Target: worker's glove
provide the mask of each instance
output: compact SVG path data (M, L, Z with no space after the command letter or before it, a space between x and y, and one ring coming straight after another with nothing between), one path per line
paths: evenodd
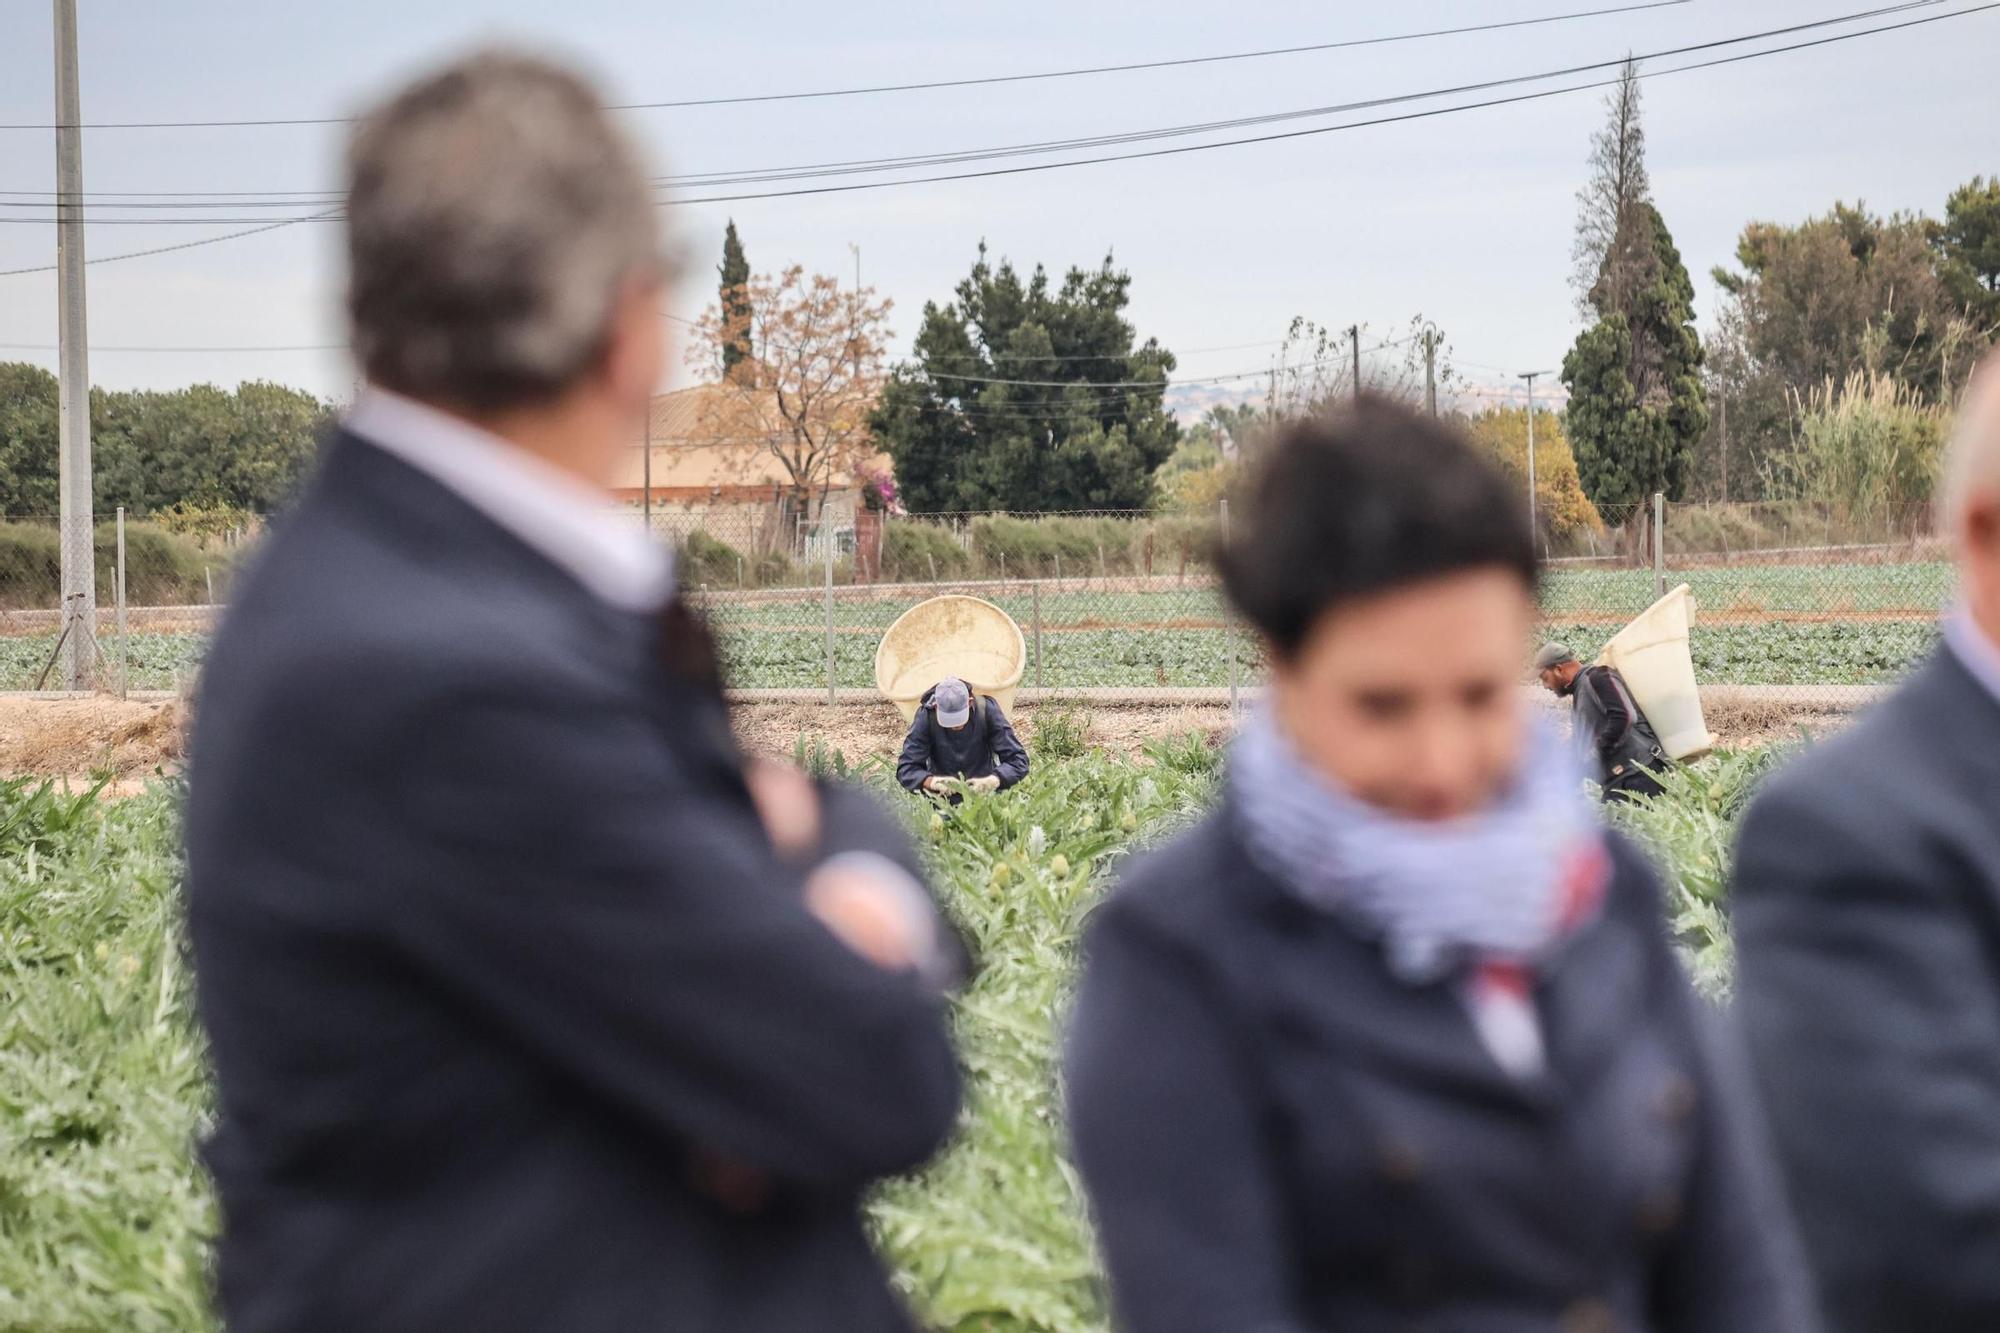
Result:
M993 793L998 791L1000 787L1000 780L997 775L971 778L966 785L972 790L984 793Z
M949 794L951 779L945 777L933 775L925 779L922 784L922 790L929 794L942 796Z

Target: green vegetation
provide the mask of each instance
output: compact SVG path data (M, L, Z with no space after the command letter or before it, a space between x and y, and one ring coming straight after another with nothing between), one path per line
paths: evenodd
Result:
M128 634L129 687L136 690L176 690L197 672L208 641L205 635L189 633L134 633ZM19 690L33 688L50 658L57 642L54 632L20 636L0 636L0 689ZM106 672L115 672L119 659L116 639L107 635L99 640L100 661Z
M209 1114L210 1097L182 942L176 790L167 785L120 803L19 781L0 784L0 1333L215 1333L205 1302L206 1244L216 1217L192 1150ZM895 792L897 805L922 843L948 909L982 964L953 1017L971 1088L960 1135L921 1175L887 1184L871 1203L871 1221L904 1293L929 1326L955 1333L1103 1333L1104 1293L1077 1180L1064 1157L1056 1074L1060 1021L1072 993L1083 921L1124 854L1186 825L1212 801L1220 754L1198 733L1155 742L1138 763L1095 754L1050 760L1005 799L972 799L951 815ZM1666 797L1614 815L1668 870L1667 905L1696 978L1710 993L1726 993L1730 953L1721 904L1734 823L1753 785L1784 753L1779 748L1716 756L1668 777ZM802 738L797 756L821 774L856 773L887 792L890 776L878 757L853 765L837 750Z
M1035 759L1044 761L1081 758L1088 748L1089 715L1080 708L1059 706L1045 706L1036 713L1032 734L1028 742Z
M205 602L209 569L225 575L233 563L229 554L208 554L193 541L159 525L143 522L126 523L127 591L130 605L187 604ZM61 563L59 530L53 523L0 523L0 609L39 609L59 607ZM99 524L93 534L99 603L108 607L114 599L117 539L116 523Z
M136 517L177 508L268 513L289 498L312 466L319 439L333 420L333 406L301 391L254 380L228 390L206 383L170 391L93 389L89 397L93 456L93 506L100 516L123 506ZM51 516L57 512L58 384L53 373L26 363L0 361L0 515Z
M1936 640L1935 619L1953 595L1951 566L1931 563L1716 567L1669 575L1691 584L1701 608L1692 643L1698 674L1707 682L1759 685L1867 684L1890 680L1925 656ZM1114 591L1077 581L1045 587L1039 600L1043 629L1038 663L1032 629L1037 598L1027 582L979 590L1020 622L1028 639L1027 683L1060 688L1227 687L1233 651L1238 684L1250 684L1262 671L1253 639L1232 627L1213 584L1192 579L1143 591ZM743 600L716 595L705 602L737 685L743 688L817 688L825 686L825 604L816 588ZM1592 651L1654 599L1655 583L1648 569L1570 569L1551 574L1544 588L1545 634ZM844 688L873 687L873 656L879 636L924 593L914 590L891 597L839 597L834 605L836 673ZM173 689L196 670L207 640L197 633L136 631L129 636L133 688ZM29 688L47 661L55 641L51 631L0 637L0 688ZM115 661L115 639L100 640L106 659Z
M69 796L18 780L0 785L0 1329L10 1333L95 1333L112 1327L142 1333L195 1333L215 1327L206 1309L204 1238L214 1230L213 1206L192 1154L192 1141L208 1114L209 1093L181 938L177 799L168 788L123 802L100 803L92 791Z
M1664 905L1691 976L1702 991L1719 998L1727 997L1734 959L1726 911L1727 878L1737 821L1759 782L1798 749L1790 742L1741 751L1721 751L1689 767L1677 767L1663 776L1664 792L1656 798L1612 807L1612 821L1648 851L1665 876Z
M1096 269L1071 268L1058 283L1040 265L1024 276L1005 258L994 266L982 245L970 271L948 303L926 303L910 360L891 373L869 423L874 438L891 456L905 503L917 512L1140 510L1150 501L1155 472L1174 450L1179 428L1162 401L1175 358L1153 338L1141 342L1125 314L1132 279L1108 255Z

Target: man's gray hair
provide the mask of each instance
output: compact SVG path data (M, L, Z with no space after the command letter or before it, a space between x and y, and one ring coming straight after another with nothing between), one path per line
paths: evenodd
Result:
M578 74L539 58L499 50L470 55L418 80L360 119L348 151L347 233L350 264L348 306L355 357L369 381L422 400L488 411L547 399L573 384L602 354L617 301L633 280L663 276L659 226L641 154L611 122L594 88Z
M1959 404L1951 442L1948 447L1941 481L1942 521L1947 536L1955 534L1974 500L1988 492L2000 497L2000 349L1990 352L1979 366Z

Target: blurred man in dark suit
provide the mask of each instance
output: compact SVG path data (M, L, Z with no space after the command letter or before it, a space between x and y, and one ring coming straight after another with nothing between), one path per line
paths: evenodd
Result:
M222 1311L233 1333L434 1333L441 1330L887 1330L908 1328L862 1232L857 1200L872 1181L923 1162L953 1126L959 1088L936 976L948 946L903 841L867 803L738 756L701 626L673 597L669 557L615 514L609 487L662 372L664 268L646 170L583 81L534 58L488 53L428 75L362 119L352 138L346 211L353 346L369 387L331 443L317 480L271 539L209 656L199 703L187 816L190 916L201 1002L219 1081L219 1122L207 1152L223 1209L218 1273Z
M1738 999L1801 1225L1835 1333L1987 1333L2000 1328L2000 357L1989 357L1962 406L1941 492L1941 508L1958 564L1962 602L1948 617L1943 649L1867 719L1799 759L1753 806L1743 831L1734 894L1740 977Z

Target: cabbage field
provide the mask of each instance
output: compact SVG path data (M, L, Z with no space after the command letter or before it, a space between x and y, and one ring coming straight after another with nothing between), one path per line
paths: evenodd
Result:
M203 1293L213 1209L191 1151L210 1104L180 932L177 790L168 784L116 803L20 780L0 784L0 1333L215 1333ZM1030 780L1004 797L970 801L951 821L896 793L880 758L859 765L859 776L893 798L924 847L945 902L982 963L953 1020L970 1086L958 1140L920 1176L891 1183L870 1204L873 1227L902 1290L929 1327L959 1333L1103 1333L1106 1300L1076 1179L1064 1159L1054 1076L1059 1021L1074 981L1081 924L1123 855L1194 820L1212 799L1220 757L1199 735L1154 744L1138 762L1083 751L1077 718L1053 710L1030 739L1039 759ZM1720 904L1731 826L1751 785L1772 763L1775 751L1719 755L1672 779L1668 799L1620 816L1671 873L1670 906L1697 978L1712 992L1726 991L1729 953ZM799 757L821 769L849 770L845 756L802 744Z
M1939 563L1747 566L1698 569L1668 576L1692 584L1701 610L1691 643L1698 673L1706 682L1762 686L1868 685L1892 680L1922 659L1936 641L1936 622L1953 589L1950 566ZM1023 682L1057 688L1223 688L1235 680L1248 684L1262 669L1254 642L1233 629L1213 585L1198 580L1094 583L980 585L967 589L996 602L1022 625L1030 655ZM826 687L826 607L819 590L807 589L778 594L711 594L701 600L720 635L734 684L742 688L820 689ZM1656 584L1648 569L1560 569L1549 576L1544 592L1545 632L1580 649L1594 649L1653 600ZM835 683L844 688L871 688L874 647L896 616L940 588L841 589L834 603ZM139 689L174 689L197 670L206 641L200 634L135 632L130 637L130 684ZM28 689L49 659L51 635L0 636L0 689Z

